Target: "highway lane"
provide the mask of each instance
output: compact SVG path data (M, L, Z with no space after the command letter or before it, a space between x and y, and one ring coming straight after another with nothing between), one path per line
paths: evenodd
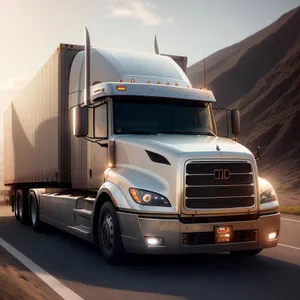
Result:
M262 254L273 258L293 264L300 266L300 216L282 215L281 220L281 232L280 236L279 245L275 248L264 250ZM298 298L300 300L300 293Z
M0 237L5 240L84 299L226 299L300 299L300 250L280 246L275 249L264 250L263 254L253 259L234 258L229 255L209 255L187 256L161 257L139 256L131 264L122 266L110 266L104 262L97 248L86 242L61 231L54 229L44 234L36 234L32 228L23 226L15 220L12 214L4 214L0 213ZM281 244L298 247L300 240L300 223L282 220ZM291 218L289 215L283 218Z
M289 245L293 245L296 247L300 248L300 217L296 216L288 216L284 215L281 219L281 225L285 233L286 232L294 232L293 230L295 229L299 229L295 233L295 235L286 235L288 234L282 235L281 243L283 243Z

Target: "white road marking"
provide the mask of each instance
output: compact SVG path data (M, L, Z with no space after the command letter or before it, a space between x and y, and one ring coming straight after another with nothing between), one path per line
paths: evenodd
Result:
M278 247L279 246L290 248L295 250L299 250L300 252L300 248L288 245L278 243Z
M281 218L281 220L295 222L300 223L300 220L291 219L287 218Z
M0 246L1 246L5 249L25 266L32 272L37 276L44 282L60 296L65 300L83 300L83 298L82 298L54 277L47 272L32 261L16 249L1 238L0 239Z

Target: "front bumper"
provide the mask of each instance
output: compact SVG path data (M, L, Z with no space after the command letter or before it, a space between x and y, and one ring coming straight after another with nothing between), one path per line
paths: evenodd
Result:
M268 236L269 232L279 231L280 227L280 213L265 215L261 215L257 220L245 221L224 222L212 223L192 223L186 224L177 219L144 218L135 214L118 212L119 222L120 220L122 238L125 250L128 252L146 254L179 254L198 253L221 252L256 249L275 247L278 242L278 235L275 240L269 241ZM183 245L183 235L190 233L205 233L213 232L215 226L223 226L232 225L233 231L250 230L254 230L256 233L255 240L251 241L216 244L215 243L202 245ZM145 237L158 237L163 239L163 245L159 246L148 246L145 241Z

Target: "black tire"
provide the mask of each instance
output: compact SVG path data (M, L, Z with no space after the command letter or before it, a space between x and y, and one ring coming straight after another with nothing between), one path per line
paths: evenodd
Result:
M125 262L126 258L126 253L125 253L122 241L120 227L117 215L115 208L111 202L105 202L101 208L99 217L98 226L98 241L99 247L103 255L107 262L111 264L119 264Z
M15 192L13 192L11 196L12 198L13 207L14 213L16 220L20 220L19 208L19 204L15 194Z
M19 218L19 219L23 225L28 225L29 223L29 213L28 204L27 193L21 190L18 190L16 194L16 199L18 204Z
M37 199L37 197L34 191L31 191L29 194L29 200L30 214L30 219L32 226L36 232L42 232L44 228L43 224L40 220L39 205Z
M263 250L261 249L253 249L255 250L251 250L237 251L230 251L231 255L238 256L251 257L255 256L261 252Z

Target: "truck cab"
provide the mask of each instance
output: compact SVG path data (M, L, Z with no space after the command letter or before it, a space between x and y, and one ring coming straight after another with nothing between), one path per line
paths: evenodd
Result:
M85 163L87 167L83 168L78 165L83 163L78 157L72 157L72 182L78 182L78 187L86 187L98 189L96 199L110 199L111 209L106 211L109 217L93 214L100 223L106 238L100 243L100 247L108 259L113 256L113 239L108 237L115 235L115 225L119 230L122 250L127 252L169 254L208 252L224 252L256 254L263 248L276 246L278 240L280 219L278 211L278 199L271 185L259 177L254 156L248 149L231 139L219 137L213 113L212 107L216 100L212 92L207 90L193 89L185 73L170 57L151 54L139 54L116 50L91 49L91 82L95 83L91 88L91 102L86 106L84 96L84 53L79 53L73 63L70 78L69 109L73 111L73 126L72 149L77 149L76 153L87 151L90 155ZM239 116L237 111L232 112L233 133L239 132ZM266 200L261 200L265 192ZM81 141L84 136L86 143Z

